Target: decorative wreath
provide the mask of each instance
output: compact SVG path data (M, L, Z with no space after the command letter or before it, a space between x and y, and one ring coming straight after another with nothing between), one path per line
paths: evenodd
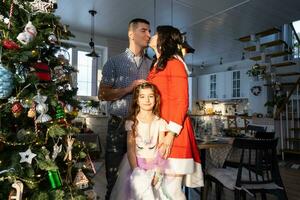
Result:
M256 96L257 96L261 93L262 89L261 86L253 86L251 89L251 93Z

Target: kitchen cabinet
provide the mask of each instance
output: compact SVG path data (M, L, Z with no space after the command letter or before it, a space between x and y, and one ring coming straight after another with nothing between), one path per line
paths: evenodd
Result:
M249 82L250 80L247 74L246 75L247 70L245 69L240 69L242 70L228 71L227 74L227 79L226 84L227 88L226 91L229 96L228 98L231 99L248 98L249 96Z
M209 89L210 79L209 80L210 76L208 75L202 75L197 78L198 85L197 83L198 87L198 99L202 99L205 100L209 99L209 93L210 93Z
M202 75L197 77L198 87L198 99L204 100L225 99L230 99L249 98L249 83L250 79L246 73L247 71L245 68L240 70L222 72L211 74Z

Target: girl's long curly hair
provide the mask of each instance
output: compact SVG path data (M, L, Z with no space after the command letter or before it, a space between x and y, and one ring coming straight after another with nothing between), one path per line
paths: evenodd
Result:
M177 28L167 25L163 25L165 26L158 26L156 30L157 36L158 34L157 43L157 48L161 55L160 56L158 60L154 58L154 60L151 67L152 69L157 60L157 65L156 70L163 70L166 66L168 60L172 59L174 55L177 55L183 58L182 51L183 38L180 32Z
M161 102L160 98L160 94L156 86L153 84L149 82L145 82L145 83L140 84L134 88L133 93L133 97L130 114L129 115L127 119L133 121L132 129L132 133L135 138L136 136L136 128L138 123L137 118L138 113L140 112L140 108L138 104L138 100L141 89L146 89L148 88L152 90L154 94L155 98L155 103L153 108L152 113L159 117L160 117L160 106Z

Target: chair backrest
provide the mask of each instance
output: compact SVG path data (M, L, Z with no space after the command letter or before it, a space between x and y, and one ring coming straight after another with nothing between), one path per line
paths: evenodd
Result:
M278 139L258 139L236 138L233 143L233 147L240 149L241 152L238 170L236 186L239 187L246 184L265 184L273 182L280 186L283 186L280 176L277 157L276 152L276 148Z
M247 125L246 130L246 131L251 133L252 134L258 132L265 132L266 131L266 127L254 125Z
M260 139L274 139L275 137L275 132L267 132L263 131L259 131L255 133L254 136L255 138Z
M227 116L227 125L228 129L233 128L235 128L236 130L237 126L237 121L236 116Z

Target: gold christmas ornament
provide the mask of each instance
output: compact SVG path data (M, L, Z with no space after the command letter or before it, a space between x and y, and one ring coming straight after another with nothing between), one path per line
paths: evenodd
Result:
M84 189L88 187L88 185L89 181L85 175L82 171L83 170L79 169L73 182L73 185L79 189Z
M36 116L36 112L35 107L31 107L28 112L27 116L30 118L34 118Z
M69 104L66 104L64 108L64 112L67 113L71 113L73 110L73 106Z
M33 57L37 57L38 55L38 51L36 50L32 50L32 52L31 52Z

